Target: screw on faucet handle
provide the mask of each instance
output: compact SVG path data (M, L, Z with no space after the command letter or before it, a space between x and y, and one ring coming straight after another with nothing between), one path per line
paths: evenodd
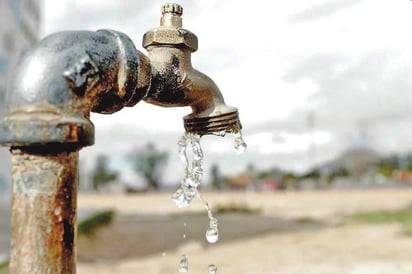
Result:
M162 5L162 14L169 13L173 13L179 16L181 16L183 13L183 8L179 4L173 3L166 3Z

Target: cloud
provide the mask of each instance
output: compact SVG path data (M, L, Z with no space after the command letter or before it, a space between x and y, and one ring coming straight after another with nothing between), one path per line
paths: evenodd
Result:
M360 120L381 120L390 115L409 112L409 103L412 99L410 91L412 84L412 64L401 61L406 57L401 53L388 51L371 51L358 56L354 56L319 53L308 57L300 62L295 63L293 67L284 73L283 79L291 84L303 79L309 79L318 85L317 92L309 96L308 103L316 106L315 113L319 122L328 127L342 127L343 123L350 124L356 123Z
M326 3L319 4L308 7L302 11L291 15L289 18L290 22L295 23L300 23L308 21L313 21L322 19L331 16L336 13L353 6L361 2L361 0L340 0L338 1L330 1Z

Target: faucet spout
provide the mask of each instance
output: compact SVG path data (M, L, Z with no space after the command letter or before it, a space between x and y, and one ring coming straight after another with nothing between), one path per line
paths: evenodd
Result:
M192 113L184 117L184 126L186 131L200 135L213 134L238 133L241 128L237 109L226 105L223 97L219 89L212 79L206 75L192 67L191 60L191 53L197 50L198 46L198 41L196 35L189 31L182 28L182 20L181 16L183 11L182 7L176 4L165 4L162 8L161 26L151 30L144 35L143 42L143 46L147 49L150 62L152 66L152 75L153 77L149 91L143 99L147 102L153 104L167 107L188 106L192 107Z

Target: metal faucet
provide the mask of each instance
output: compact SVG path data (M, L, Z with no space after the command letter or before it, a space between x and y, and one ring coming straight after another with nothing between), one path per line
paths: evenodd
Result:
M87 31L72 31L56 33L42 40L21 59L8 90L6 115L0 125L0 144L10 147L12 162L12 229L10 273L75 273L75 261L78 170L78 150L94 143L94 127L89 118L91 111L101 113L113 113L126 106L133 106L142 99L149 103L165 107L192 106L192 113L184 117L184 126L187 131L201 135L212 134L238 133L241 127L236 108L226 106L218 87L210 78L193 68L191 64L191 53L197 50L197 37L191 32L182 28L182 7L176 4L165 4L162 8L161 26L145 33L142 43L149 53L148 57L137 50L132 42L125 34L111 30Z
M182 28L182 8L176 4L165 4L162 8L162 14L160 26L145 33L143 40L143 47L147 49L152 67L152 73L153 77L149 91L144 98L145 101L153 104L167 107L186 106L191 106L193 111L192 113L184 117L184 124L186 131L199 134L199 135L224 133L226 132L235 133L239 131L241 127L238 117L238 113L236 108L225 105L223 97L215 83L209 77L193 68L191 62L191 53L198 49L198 40L195 34L187 30Z

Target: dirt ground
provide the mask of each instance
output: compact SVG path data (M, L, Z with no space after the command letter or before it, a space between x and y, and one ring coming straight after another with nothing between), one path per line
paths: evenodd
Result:
M355 213L383 209L400 209L412 206L412 189L392 189L390 190L361 190L267 193L205 193L204 197L212 206L238 204L260 209L262 214L246 214L234 213L219 215L220 239L217 244L208 244L204 238L204 234L207 227L207 217L200 203L196 201L187 209L182 210L174 207L170 200L170 194L144 194L123 196L93 195L79 195L79 206L83 209L115 209L117 213L116 221L110 226L99 230L93 238L80 237L78 244L78 274L110 273L125 274L131 273L160 274L178 273L178 263L181 255L186 254L189 259L189 273L207 273L208 264L217 264L218 273L231 274L293 274L347 274L412 274L412 237L404 236L401 225L395 224L373 225L356 225L343 223L345 216Z

